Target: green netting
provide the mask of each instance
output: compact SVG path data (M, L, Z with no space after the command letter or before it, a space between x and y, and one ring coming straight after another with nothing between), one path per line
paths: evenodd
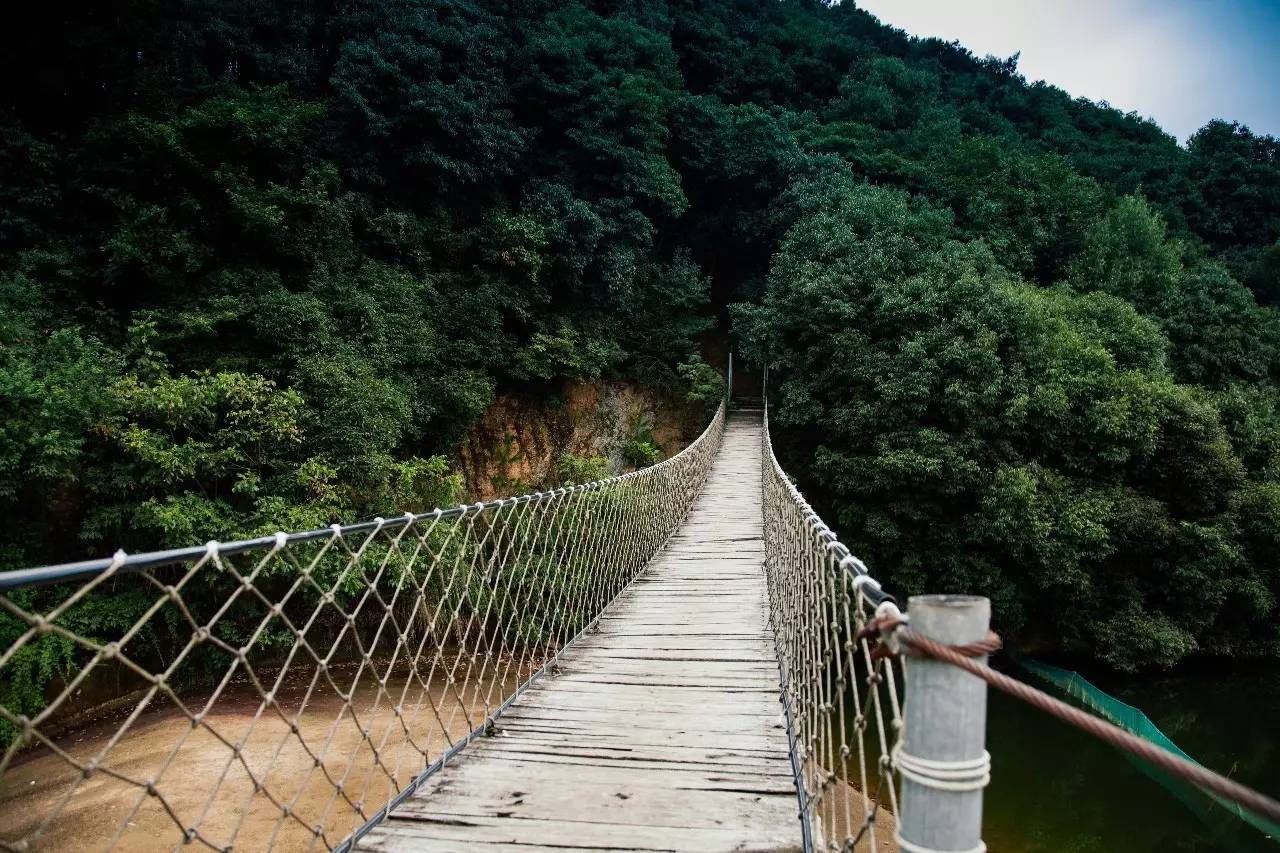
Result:
M1028 659L1014 658L1018 665L1055 686L1079 704L1127 731L1187 760L1198 763L1171 740L1140 710L1106 693L1075 672ZM1273 840L1280 839L1280 825L1233 802L1156 768L1136 758L1130 758L1140 770L1164 786L1197 815L1211 823L1217 816L1210 813L1215 803L1229 813L1262 832Z

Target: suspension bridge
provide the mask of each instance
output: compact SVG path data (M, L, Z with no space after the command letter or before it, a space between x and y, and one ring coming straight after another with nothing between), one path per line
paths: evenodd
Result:
M540 681L504 714L493 736L482 739L397 807L359 843L362 850L480 849L487 844L636 849L799 850L796 793L784 717L778 699L779 670L768 626L768 605L763 572L759 415L741 412L728 418L721 448L686 519L642 575L612 602L584 637L558 658L555 677Z
M34 701L0 703L0 848L16 851L85 849L346 850L406 851L516 849L759 851L822 850L981 851L982 792L991 772L984 739L986 685L1007 690L1132 752L1151 746L985 667L985 656L997 648L985 598L919 596L904 613L805 502L772 453L766 411L729 407L727 399L698 439L677 455L633 474L516 497L362 523L0 574L0 676L15 685L41 666L58 676ZM1230 800L1275 818L1279 804L1158 748L1144 756ZM109 635L83 628L106 600L122 612Z

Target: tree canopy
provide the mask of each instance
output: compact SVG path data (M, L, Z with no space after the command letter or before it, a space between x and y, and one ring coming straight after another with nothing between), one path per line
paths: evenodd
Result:
M1280 396L1280 141L1216 120L1181 146L1152 122L1022 78L1015 58L977 57L957 44L909 38L847 2L707 0L349 0L262 5L248 0L114 1L30 7L4 37L0 133L0 563L10 566L254 533L429 506L458 495L447 456L500 391L609 379L700 388L709 381L690 355L730 335L778 379L773 402L784 461L839 531L893 589L989 593L1006 631L1125 667L1172 664L1194 653L1280 656Z

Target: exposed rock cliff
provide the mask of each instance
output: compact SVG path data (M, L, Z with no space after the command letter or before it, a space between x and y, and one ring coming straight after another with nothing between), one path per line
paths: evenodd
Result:
M492 405L458 450L458 466L465 479L469 499L485 499L521 493L557 483L557 461L563 453L608 458L611 473L621 473L635 467L626 450L628 442L652 442L664 459L680 450L701 426L687 404L677 396L634 385L569 383L556 396L534 398L521 394L503 394Z

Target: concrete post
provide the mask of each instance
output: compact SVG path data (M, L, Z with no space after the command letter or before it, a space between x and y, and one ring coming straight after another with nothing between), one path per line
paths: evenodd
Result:
M985 749L987 690L984 681L951 665L925 657L907 657L903 741L898 760L901 783L901 826L899 842L903 852L932 851L975 853L986 849L981 839L983 789L989 770ZM973 596L929 595L910 597L908 605L909 625L914 632L944 644L963 644L984 640L989 629L990 603L987 598Z
M731 348L728 357L727 379L726 392L726 400L728 404L732 404L733 386L733 352Z

